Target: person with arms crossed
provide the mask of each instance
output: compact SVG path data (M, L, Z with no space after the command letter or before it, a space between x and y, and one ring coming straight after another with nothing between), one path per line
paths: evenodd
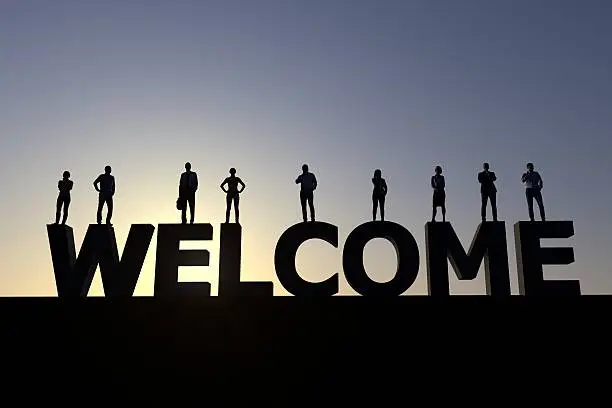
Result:
M495 173L489 170L489 163L484 163L482 172L478 173L478 180L481 185L481 214L482 222L486 222L486 212L487 200L491 203L493 222L497 222L497 217L496 194L497 190L495 185L496 177Z
M525 190L528 207L528 212L530 221L534 221L535 219L533 207L533 199L535 198L539 208L541 221L545 221L545 212L541 190L543 187L543 182L540 175L536 170L535 172L533 163L527 163L527 172L523 173L521 180L524 183L526 190Z

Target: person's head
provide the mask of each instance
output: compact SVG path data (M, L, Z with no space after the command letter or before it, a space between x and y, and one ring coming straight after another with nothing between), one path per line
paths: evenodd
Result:
M188 161L186 164L185 162L185 169L188 171L192 170L191 169L191 165Z
M236 173L236 169L232 167L229 171L230 175L234 176Z
M63 178L65 179L69 179L70 177L70 172L68 171L64 171L63 174Z
M441 166L436 166L435 168L435 172L438 176L439 175L442 173L442 169Z
M303 164L302 169L304 173L308 172L309 168L307 164Z
M107 165L104 169L106 174L110 174L112 170L111 167L112 166Z
M380 169L376 169L374 172L374 178L381 178L381 171Z
M484 164L483 162L483 169L485 170L489 170L489 163L485 162Z
M534 166L533 163L529 162L531 163L527 163L526 168L529 170L527 171L532 171L534 170Z

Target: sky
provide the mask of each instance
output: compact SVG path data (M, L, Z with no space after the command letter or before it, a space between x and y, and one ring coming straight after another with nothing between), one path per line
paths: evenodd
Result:
M54 220L58 181L64 169L71 171L74 184L69 220L78 249L88 225L95 222L97 195L91 183L109 164L117 181L114 222L120 253L132 223L180 223L180 214L175 208L179 177L187 160L200 177L195 221L214 224L214 240L181 245L211 251L211 267L181 267L181 281L209 281L217 291L219 231L225 215L225 196L218 186L233 166L247 185L240 202L243 237L242 280L274 281L276 295L287 295L276 279L273 260L276 241L289 226L301 221L298 186L293 182L306 162L320 183L315 193L316 219L339 226L339 249L317 240L301 245L296 264L305 279L317 281L340 272L340 295L355 295L341 273L342 245L353 228L371 219L372 173L379 167L389 187L385 217L408 228L419 245L421 266L417 280L405 295L427 294L424 226L431 216L431 176L436 165L443 166L446 183L448 217L467 250L480 220L480 195L477 174L486 160L497 175L499 218L506 222L512 291L518 294L513 223L529 219L521 176L528 161L534 162L544 181L543 195L548 220L573 220L575 237L542 243L574 247L576 262L567 266L544 266L546 279L579 279L583 294L612 294L612 225L608 211L612 206L612 191L604 184L611 171L612 73L612 3L604 0L243 0L139 0L1 0L0 5L0 170L4 180L0 205L0 296L57 296L46 229ZM390 280L396 268L395 251L389 242L376 238L365 247L365 265L373 280ZM155 234L134 295L153 295ZM472 282L450 279L452 294L485 294L482 273ZM104 296L98 272L89 295Z

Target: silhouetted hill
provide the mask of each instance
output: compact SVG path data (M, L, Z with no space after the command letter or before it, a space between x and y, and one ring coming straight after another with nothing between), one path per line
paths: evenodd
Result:
M404 296L394 298L339 297L317 299L290 297L260 298L183 298L172 300L153 298L110 299L0 298L2 371L9 374L3 381L4 396L10 395L12 385L53 386L94 395L132 394L158 398L183 392L194 393L205 400L211 392L230 398L248 395L256 389L285 398L297 398L295 393L319 394L339 390L346 384L353 396L378 392L404 393L425 384L442 388L464 384L472 388L484 387L483 381L496 381L503 376L514 382L526 381L527 375L550 375L594 360L600 365L609 352L601 352L610 340L606 311L612 306L612 297L538 298L519 297L497 298L482 296L425 297Z

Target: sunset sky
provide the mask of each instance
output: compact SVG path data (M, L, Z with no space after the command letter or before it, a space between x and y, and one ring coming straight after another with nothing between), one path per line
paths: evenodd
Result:
M580 279L583 294L612 293L612 193L606 182L611 173L612 87L612 3L605 0L221 0L217 1L155 0L1 0L0 9L0 168L4 178L0 208L0 296L57 296L45 226L54 221L57 183L65 169L71 171L74 184L69 221L79 248L88 224L95 222L97 195L91 184L109 163L117 182L114 223L121 252L131 223L180 223L180 213L175 209L178 181L186 160L199 175L196 221L214 224L214 241L188 245L211 250L211 268L181 268L181 279L211 281L216 294L220 222L224 222L225 198L218 186L233 166L247 185L240 202L243 231L243 280L273 280L276 295L287 294L276 279L273 262L275 243L286 228L301 220L298 186L293 182L307 162L320 183L314 197L318 219L339 226L340 249L315 240L305 243L298 254L298 267L305 279L322 280L341 269L342 243L353 228L371 219L371 177L379 167L389 187L385 217L410 229L420 246L421 266L418 280L406 294L426 294L424 226L431 216L430 178L436 165L442 165L446 177L448 217L467 249L480 219L478 172L486 160L497 175L499 217L506 222L513 294L517 292L513 223L529 219L521 176L528 161L534 162L544 181L543 195L549 220L574 220L575 238L544 243L575 247L575 264L544 268L549 279ZM366 269L376 281L390 280L396 264L392 244L377 239L366 247ZM135 295L153 295L155 235ZM451 291L457 294L484 294L484 277L469 283L451 278ZM90 295L103 295L100 277L96 275ZM354 294L341 275L341 294Z

